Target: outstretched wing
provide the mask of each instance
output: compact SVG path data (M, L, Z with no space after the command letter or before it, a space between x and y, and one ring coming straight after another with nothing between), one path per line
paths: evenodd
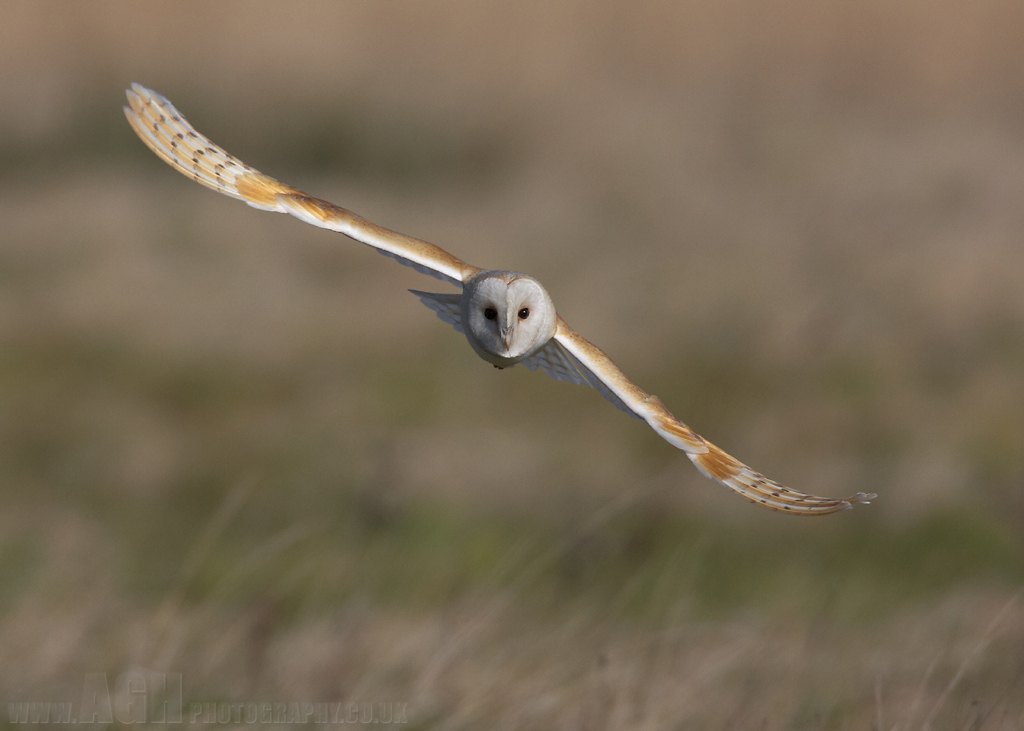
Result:
M265 175L243 163L196 131L166 98L138 84L133 84L127 95L130 106L124 108L128 121L141 139L162 159L183 174L212 189L243 201L256 208L287 213L316 226L340 232L426 274L459 285L480 269L465 263L435 245L378 226L334 204L315 198Z
M778 511L802 515L823 515L850 508L854 502L867 503L877 495L861 492L851 497L836 499L809 495L784 486L756 472L701 437L673 415L655 396L647 394L630 381L605 353L571 329L560 317L554 338L575 360L578 367L590 383L600 390L605 397L619 407L623 405L645 422L667 441L685 452L702 473L724 484L749 500Z

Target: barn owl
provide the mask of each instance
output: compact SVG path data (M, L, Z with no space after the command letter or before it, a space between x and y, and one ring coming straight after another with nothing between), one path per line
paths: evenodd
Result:
M152 151L175 169L199 183L259 209L287 213L316 226L345 234L416 270L461 287L461 293L436 293L411 290L424 304L465 336L477 356L501 369L520 364L531 370L540 369L555 379L592 386L619 409L644 422L669 443L682 450L703 474L724 484L748 500L777 511L800 515L823 515L850 508L854 502L866 503L876 495L862 492L843 499L820 497L793 490L761 475L698 435L671 413L657 398L634 385L604 352L576 333L558 314L546 289L533 277L513 271L486 270L465 263L435 245L378 226L345 209L284 184L249 167L196 131L165 97L135 83L127 93L129 105L123 109L134 131Z

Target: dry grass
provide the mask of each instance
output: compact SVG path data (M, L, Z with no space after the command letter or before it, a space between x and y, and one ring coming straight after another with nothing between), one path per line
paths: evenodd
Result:
M1019 2L736 3L569 3L532 7L453 3L169 4L5 4L0 32L0 624L0 698L14 702L79 702L87 673L182 672L185 702L407 702L409 726L438 728L1011 729L1024 725L1024 605L1013 597L1024 582L1024 293L1023 17ZM133 138L118 109L131 80L165 92L203 132L263 171L345 205L379 223L440 243L471 263L531 271L548 284L563 316L698 430L773 477L823 495L875 490L879 502L831 519L795 522L750 507L696 475L686 460L593 394L523 372L495 373L404 290L430 282L338 237L219 198L166 169Z

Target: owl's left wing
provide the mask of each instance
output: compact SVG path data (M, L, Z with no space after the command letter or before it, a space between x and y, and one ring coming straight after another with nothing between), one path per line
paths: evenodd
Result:
M684 451L701 472L725 485L749 500L774 510L801 515L823 515L851 508L853 503L867 503L877 495L861 492L848 498L836 499L806 494L784 486L758 473L701 437L677 418L654 396L646 393L630 381L605 353L574 331L559 317L554 340L573 357L579 370L608 400L643 420L669 443Z
M260 209L288 213L310 224L342 233L418 271L458 285L480 270L460 260L433 244L380 227L341 207L314 197L263 174L234 157L195 130L165 97L138 84L133 84L127 95L130 106L124 107L125 114L134 131L150 149L171 166L200 184Z

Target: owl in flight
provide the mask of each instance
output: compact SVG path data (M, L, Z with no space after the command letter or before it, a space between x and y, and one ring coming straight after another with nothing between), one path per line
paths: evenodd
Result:
M876 495L861 492L840 500L797 492L761 475L701 437L673 415L654 395L649 395L632 383L601 350L576 333L557 313L547 290L534 278L518 272L481 269L461 261L435 245L377 226L345 209L292 188L249 167L197 132L165 97L135 83L127 93L129 105L123 109L130 124L145 144L169 165L199 183L259 209L288 213L315 226L340 232L416 270L463 288L461 293L412 292L444 321L465 335L472 349L484 360L502 369L521 363L531 370L541 369L551 377L593 387L620 410L647 423L661 437L684 452L703 474L720 482L751 501L777 511L801 515L823 515L850 508L854 502L866 503Z

